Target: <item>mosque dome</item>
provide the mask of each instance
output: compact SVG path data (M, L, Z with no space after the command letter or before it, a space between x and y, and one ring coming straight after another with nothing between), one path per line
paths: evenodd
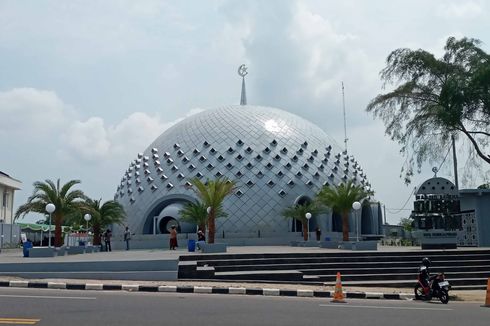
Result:
M355 159L342 150L331 137L314 124L298 116L276 108L248 105L233 105L205 111L187 118L162 133L143 153L139 153L130 164L117 188L115 199L123 205L128 217L127 223L134 232L143 234L166 233L170 224L178 224L182 232L195 232L195 226L179 221L179 211L187 202L197 200L197 196L190 187L190 179L196 177L203 180L221 177L236 180L235 192L224 200L224 209L229 217L217 219L217 231L242 233L262 231L267 232L289 232L288 221L281 215L284 209L302 201L311 200L324 185L337 185L348 180L369 187L369 183L362 169Z
M452 182L447 179L440 177L433 177L423 182L418 188L415 195L440 195L459 196L458 190Z

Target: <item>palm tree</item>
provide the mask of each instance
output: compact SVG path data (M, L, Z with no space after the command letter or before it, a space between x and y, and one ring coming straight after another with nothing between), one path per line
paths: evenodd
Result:
M282 213L284 217L289 218L300 221L302 223L303 235L305 241L309 240L308 239L308 220L306 217L306 213L309 213L313 215L319 213L320 209L317 204L313 202L308 203L300 204L289 207L285 209Z
M225 198L233 192L235 188L235 181L223 178L218 178L214 180L207 180L205 184L198 178L194 178L190 180L193 186L192 188L200 199L204 206L211 208L208 215L208 243L213 244L214 242L216 229L215 224L215 218L225 215L222 209L222 205Z
M89 213L91 216L89 223L93 228L94 236L93 241L94 245L100 245L101 241L101 233L106 227L112 224L123 224L126 217L124 209L118 201L110 200L102 203L102 199L96 200L86 198L77 220L82 223L84 222L82 217L85 213Z
M54 243L55 247L60 247L62 244L62 225L65 218L78 214L80 206L85 197L84 193L80 190L69 190L74 186L82 182L78 180L72 180L60 187L60 179L58 179L56 185L50 180L45 180L45 182L37 181L33 184L34 188L33 194L28 198L26 203L17 209L14 219L25 216L28 213L34 212L35 213L46 214L45 206L49 203L55 204L55 210L52 216L55 224L55 239Z
M342 218L342 225L343 241L349 241L349 221L348 216L349 212L352 208L352 204L374 194L371 190L365 190L362 186L354 185L352 181L350 181L346 184L342 183L337 188L332 188L325 186L321 189L317 196L317 201L322 204L331 208L335 212L341 214Z
M194 223L199 226L197 227L205 233L206 232L207 218L208 220L207 206L200 202L194 203L196 202L188 202L183 209L179 211L182 220L186 222Z

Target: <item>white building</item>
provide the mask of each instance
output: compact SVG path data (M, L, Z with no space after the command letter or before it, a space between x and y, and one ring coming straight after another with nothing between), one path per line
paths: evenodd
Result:
M0 223L12 224L14 215L13 207L14 205L14 194L15 190L19 190L22 184L20 181L13 178L0 170Z

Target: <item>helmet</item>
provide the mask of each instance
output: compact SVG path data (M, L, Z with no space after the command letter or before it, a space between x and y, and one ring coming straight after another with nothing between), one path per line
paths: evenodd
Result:
M430 259L426 257L422 259L422 265L427 266L425 267L430 267L431 263Z

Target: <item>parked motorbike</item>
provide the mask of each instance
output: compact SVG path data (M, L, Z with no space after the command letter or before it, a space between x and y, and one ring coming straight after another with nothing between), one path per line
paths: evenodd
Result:
M428 284L425 286L422 278L426 276L425 275L426 267L421 265L420 270L418 277L418 281L414 289L415 299L418 300L430 301L434 297L438 298L443 304L447 304L449 300L449 295L448 293L450 286L449 282L445 280L444 273L440 273L434 276L430 277Z

